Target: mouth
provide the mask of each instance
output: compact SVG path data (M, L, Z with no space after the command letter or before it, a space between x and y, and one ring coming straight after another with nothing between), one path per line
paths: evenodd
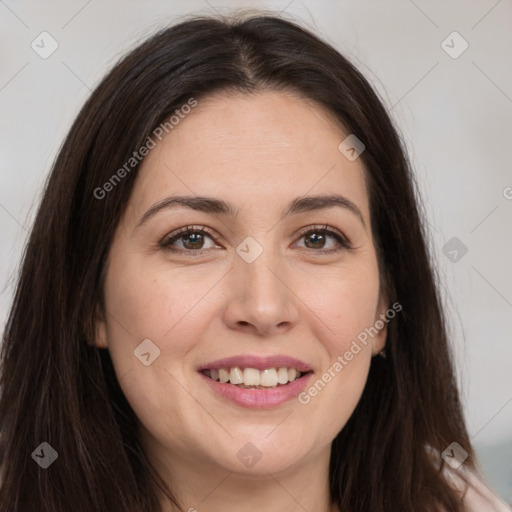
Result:
M283 405L292 400L305 389L314 372L311 366L297 359L282 355L262 357L249 355L240 355L215 361L198 368L199 373L212 392L222 399L241 407L266 409Z
M261 370L256 368L248 367L243 368L235 366L236 367L226 367L207 369L201 371L205 376L215 381L222 383L230 384L239 388L248 389L269 390L285 386L290 383L302 378L312 371L300 371L293 367L272 367Z

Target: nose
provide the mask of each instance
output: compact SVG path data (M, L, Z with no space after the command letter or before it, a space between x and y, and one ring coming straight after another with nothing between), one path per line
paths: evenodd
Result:
M270 336L274 334L283 334L293 327L297 322L299 315L297 307L297 297L293 291L293 283L288 272L285 272L285 266L271 250L265 250L253 263L248 263L238 256L235 259L228 284L228 301L224 316L224 321L229 328L261 336Z

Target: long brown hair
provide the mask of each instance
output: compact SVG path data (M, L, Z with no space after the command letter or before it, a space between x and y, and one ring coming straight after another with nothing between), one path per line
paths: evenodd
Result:
M373 358L367 384L354 414L333 442L330 466L330 495L342 511L461 511L460 497L448 486L430 452L440 453L455 440L470 454L465 464L474 468L474 456L465 427L453 371L444 318L410 169L401 141L383 105L361 73L336 50L296 24L273 15L243 17L196 17L162 30L125 56L95 89L77 117L54 163L23 257L20 275L3 339L0 388L0 510L9 512L46 511L156 512L159 508L156 487L166 487L146 458L137 434L137 419L120 389L108 351L93 346L95 312L102 307L102 270L115 229L132 190L139 164L101 199L97 191L143 145L154 128L189 100L227 89L247 94L264 90L291 90L327 108L344 128L364 142L366 148L362 155L370 196L372 228L378 249L381 276L390 303L400 302L403 311L388 325L387 358ZM58 451L58 460L43 470L30 455L44 441Z

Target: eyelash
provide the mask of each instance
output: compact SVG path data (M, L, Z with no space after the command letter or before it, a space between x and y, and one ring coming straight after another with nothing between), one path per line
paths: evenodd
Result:
M214 232L205 226L186 226L164 237L159 244L161 248L172 253L178 253L185 254L192 257L201 255L211 249L200 249L196 250L184 249L175 249L171 248L173 243L185 235L196 234L198 233L207 235L214 240ZM328 249L328 250L304 248L309 251L313 251L316 254L333 254L343 250L351 250L352 246L347 238L327 224L319 225L310 226L299 231L300 238L312 233L321 233L325 235L332 236L340 246L335 249Z

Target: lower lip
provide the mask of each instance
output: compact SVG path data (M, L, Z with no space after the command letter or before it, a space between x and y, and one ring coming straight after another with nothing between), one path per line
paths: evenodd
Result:
M222 383L212 379L199 371L201 376L211 388L214 391L221 396L239 405L249 408L268 408L278 406L295 397L303 391L312 375L312 372L306 374L299 378L285 385L267 389L252 389L240 388L234 385L227 383Z

